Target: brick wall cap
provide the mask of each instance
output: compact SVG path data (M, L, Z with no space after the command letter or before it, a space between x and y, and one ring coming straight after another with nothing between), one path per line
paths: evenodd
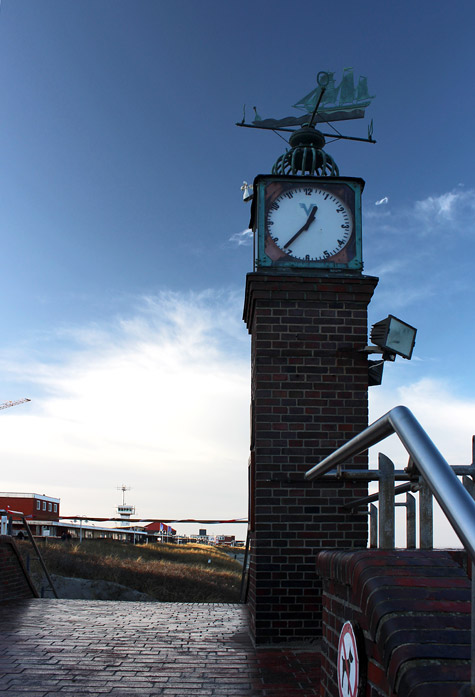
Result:
M299 270L298 275L263 272L252 272L247 274L246 278L245 297L243 313L243 319L251 333L256 301L285 300L314 300L318 297L323 298L323 296L333 299L338 293L347 301L353 300L367 306L373 294L379 280L377 277L361 275L339 274L335 276L303 270Z
M455 569L462 563L458 561L452 550L384 550L380 549L374 550L367 549L363 550L347 549L349 550L324 550L317 555L317 572L322 578L340 580L338 581L354 586L355 576L361 573L369 567L397 566L404 567L409 565L422 567L434 565L451 567Z
M450 682L463 682L468 676L465 658L469 655L470 597L470 582L464 570L464 552L460 550L367 550L323 550L317 557L317 571L330 585L334 583L350 587L350 606L358 609L357 615L365 632L371 639L378 653L378 658L386 672L391 690L397 693L411 696L426 695L427 683L443 682L450 675ZM433 662L435 670L427 672L426 667ZM407 625L413 617L410 633ZM451 614L457 619L451 624ZM399 638L404 635L404 642Z

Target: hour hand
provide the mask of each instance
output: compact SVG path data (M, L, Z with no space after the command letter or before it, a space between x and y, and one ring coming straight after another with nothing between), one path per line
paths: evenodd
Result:
M308 229L314 220L318 209L318 205L314 205L305 223L284 246L284 249L289 247L298 237L300 234Z

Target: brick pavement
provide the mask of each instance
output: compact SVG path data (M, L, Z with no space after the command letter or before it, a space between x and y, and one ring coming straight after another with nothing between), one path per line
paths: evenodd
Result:
M27 599L3 603L0 607L0 693L13 697L36 697L104 695L122 697L208 697L312 697L319 694L320 655L315 649L254 649L249 637L246 607L241 605L214 604L156 603L38 599Z

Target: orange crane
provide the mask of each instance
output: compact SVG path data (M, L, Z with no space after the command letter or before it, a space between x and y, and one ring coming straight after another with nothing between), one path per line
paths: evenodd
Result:
M23 403L31 401L31 400L27 398L23 398L15 401L10 401L0 404L0 410L15 406Z

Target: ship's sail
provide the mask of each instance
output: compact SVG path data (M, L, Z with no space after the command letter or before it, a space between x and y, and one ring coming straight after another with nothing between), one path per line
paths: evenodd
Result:
M293 107L305 112L305 116L295 117L287 117L280 119L261 119L255 108L255 118L253 123L256 127L274 129L303 125L307 123L309 119L308 114L312 114L318 101L321 97L319 108L313 123L362 118L364 117L365 109L370 103L374 96L369 95L367 78L363 76L359 77L357 86L355 90L353 68L345 68L343 74L342 79L339 85L335 85L334 72L327 72L327 82L323 96L321 85L314 89L299 100Z
M337 101L340 85L337 86L335 85L334 74L333 72L328 72L328 83L324 94L322 100L322 104L335 104Z
M323 114L336 108L341 108L347 105L355 104L355 107L360 102L369 102L363 106L368 106L371 100L375 96L369 94L367 79L365 76L359 76L357 87L355 90L353 68L345 68L340 84L336 85L333 72L328 72L328 82L320 104L319 113ZM308 113L312 113L321 94L321 87L317 87L300 99L293 107Z
M353 103L355 98L355 92L353 72L353 68L345 68L340 86L340 104L346 104Z
M322 98L320 111L324 111L326 105L333 105L337 102L340 85L336 86L334 78L334 73L328 73L328 83ZM308 113L312 113L321 94L321 86L311 91L295 104L292 106L295 108L307 111Z
M312 113L319 98L321 93L321 88L317 87L310 92L299 100L293 107L307 112Z
M366 76L360 76L359 79L357 88L356 101L371 100L375 95L369 95L367 80Z

